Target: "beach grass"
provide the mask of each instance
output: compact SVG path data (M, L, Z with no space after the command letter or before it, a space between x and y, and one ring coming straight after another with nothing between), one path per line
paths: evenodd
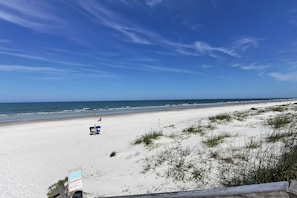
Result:
M47 196L49 198L54 198L55 195L53 193L57 190L67 182L68 182L68 177L64 177L66 178L59 180L55 183L51 185L48 189Z
M145 134L138 138L133 142L134 145L143 143L147 146L152 144L153 142L153 140L157 139L161 136L163 136L163 133L161 132L156 131L152 131L152 132Z
M210 116L209 119L211 122L216 122L227 121L231 121L232 117L231 115L225 113L223 114L216 115L214 116Z
M204 141L202 142L209 147L214 147L221 143L222 143L222 141L226 138L231 137L231 135L227 133L223 133L223 134L212 136L208 138Z
M255 139L255 138L252 137L250 140L245 146L246 149L255 149L261 147L261 142L257 142Z
M279 129L286 126L290 123L291 123L291 122L293 118L292 114L281 114L279 115L278 115L272 118L269 118L266 123L274 129Z
M271 111L280 112L283 112L287 110L287 106L279 105L280 106L274 106L276 107L267 108Z
M292 121L289 126L283 131L276 131L270 135L266 138L267 142L272 143L263 147L257 147L257 143L254 147L254 141L252 141L245 146L246 150L244 152L245 160L236 161L236 164L234 163L229 164L229 166L223 166L222 170L221 175L223 175L222 179L222 183L226 186L233 186L266 183L281 181L290 181L297 178L297 132L296 134L297 126L297 121ZM283 141L280 147L279 144L273 144L281 140ZM235 153L231 157L235 160ZM278 148L278 152L275 151L275 148ZM254 151L255 148L258 148L258 150Z
M203 136L205 134L205 130L203 126L199 125L197 126L192 126L183 130L183 132L193 134L199 134Z

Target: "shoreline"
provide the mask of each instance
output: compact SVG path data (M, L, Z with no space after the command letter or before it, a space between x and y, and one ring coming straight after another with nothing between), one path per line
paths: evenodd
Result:
M111 113L107 113L100 115L81 115L71 116L67 117L67 116L63 117L47 118L32 119L24 120L6 121L0 122L0 127L3 126L16 125L30 123L40 122L59 121L76 120L80 119L84 119L100 117L104 117L119 116L124 115L139 114L148 113L161 112L165 112L191 110L197 109L214 108L218 107L239 106L243 105L262 104L276 103L283 102L297 102L297 99L293 98L289 99L276 99L268 100L264 102L260 100L259 101L247 102L232 103L206 104L207 105L203 104L201 106L189 107L176 107L169 109L159 109L143 110L132 112L123 112Z
M262 138L261 134L271 132L268 128L263 131L262 123L264 119L276 114L278 112L270 112L250 117L246 120L240 121L235 120L229 123L216 123L214 129L206 129L206 135L185 133L184 130L195 125L208 126L208 118L223 113L232 114L236 112L244 112L253 108L259 109L288 104L296 105L297 100L286 101L231 105L189 109L177 109L166 111L143 112L102 116L101 127L101 134L89 136L89 127L98 122L98 116L77 118L46 120L4 125L0 125L0 165L3 172L2 179L6 182L0 183L0 189L6 197L44 197L49 186L66 176L69 170L81 166L83 170L83 190L94 196L138 194L152 192L176 191L182 189L197 189L218 187L217 170L219 163L209 156L211 152L225 153L221 150L245 143L251 137ZM176 148L190 149L189 160L199 160L193 162L198 168L213 167L206 178L194 183L190 181L184 182L177 182L164 175L164 168L166 171L166 163L154 168L149 162L158 162L157 157L163 155L167 148ZM133 144L137 138L155 131L161 131L163 135L149 147L142 144ZM210 149L204 143L207 139L228 132L230 136L216 147ZM112 152L116 153L114 157L109 157ZM202 181L209 181L198 187ZM144 169L150 164L150 170ZM17 190L14 186L18 186L21 190ZM200 166L200 162L206 163Z

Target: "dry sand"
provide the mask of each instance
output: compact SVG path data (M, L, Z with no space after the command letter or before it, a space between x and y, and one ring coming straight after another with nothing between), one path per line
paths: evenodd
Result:
M240 121L236 120L226 123L217 123L215 129L209 129L204 136L197 134L192 135L181 132L185 129L198 124L207 126L208 117L224 113L249 110L253 107L260 108L291 103L292 104L297 101L265 103L183 110L130 114L103 117L101 122L97 122L98 117L48 121L42 121L27 123L19 123L0 126L0 173L1 177L0 188L0 197L16 198L21 197L35 198L46 197L47 189L50 185L67 176L69 170L74 168L81 167L83 172L83 191L90 193L89 197L101 195L121 195L154 192L172 191L219 187L220 183L218 177L219 172L217 168L218 162L209 159L209 152L218 152L224 156L224 150L233 146L245 144L253 136L258 138L271 131L263 123L264 119L278 112L270 112L256 116L251 116L247 119ZM179 181L168 177L170 169L170 163L157 162L162 154L167 159L170 155L179 156L178 149L188 151L186 160L195 165L199 170L208 171L199 182L193 180L188 175L184 175L184 181ZM164 134L149 147L142 144L134 145L135 138L154 131L160 131ZM225 132L233 135L214 148L210 148L203 143L208 137ZM95 124L101 124L101 135L89 135L89 127ZM117 154L113 157L109 157L112 152Z

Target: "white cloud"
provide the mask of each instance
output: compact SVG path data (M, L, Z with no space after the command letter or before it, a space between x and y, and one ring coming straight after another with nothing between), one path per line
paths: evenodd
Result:
M23 58L38 60L46 61L48 60L47 58L31 55L30 55L18 52L10 51L1 51L0 49L0 54L2 54L12 56Z
M32 1L12 0L7 1L0 1L0 18L9 22L14 23L27 28L31 29L35 31L39 31L44 32L49 31L53 32L63 25L62 20L57 17L51 8L47 1Z
M201 24L195 24L191 26L191 29L194 30L198 30L203 28L203 25Z
M66 70L60 69L49 67L35 67L31 66L15 65L0 65L0 71L18 72L63 72Z
M22 52L15 51L9 50L11 51L4 51L0 50L0 54L22 58L34 60L50 63L54 63L63 65L83 67L93 67L93 65L83 64L75 62L69 61L58 60L54 58L38 56L26 54ZM2 49L1 47L0 49Z
M244 52L245 51L250 48L254 48L258 46L258 43L256 39L248 38L250 37L244 37L246 38L242 38L236 41L235 40L234 47L236 49L238 49Z
M218 5L216 1L214 0L211 1L213 9L216 11L218 10Z
M240 64L236 63L238 64L233 64L232 67L237 67L243 70L263 70L271 67L268 65L254 64L256 63L248 64Z
M166 67L162 66L148 65L141 65L144 67L152 71L164 72L177 73L188 73L192 74L195 72L188 70L181 69L175 68Z
M229 49L221 47L214 47L210 45L209 44L204 42L196 41L195 44L195 49L201 54L208 55L213 57L217 57L217 54L220 53L234 57L240 57L240 55Z
M276 80L285 81L297 81L297 75L296 71L295 73L287 73L271 72L273 73L269 73L268 76L269 76L276 79Z
M291 9L288 11L288 15L289 21L287 22L291 25L297 25L297 9L295 8Z
M154 33L137 26L130 21L126 19L122 16L115 12L105 7L97 1L88 1L88 4L84 1L80 1L80 6L91 15L91 16L96 18L97 22L98 22L102 25L111 29L125 37L122 40L140 44L151 44L150 38L154 36Z
M11 41L7 39L0 39L0 43L10 43Z
M162 4L162 0L146 0L145 3L146 1L146 5L152 8L160 4L161 2Z
M254 48L258 47L258 41L260 40L264 40L262 39L257 39L252 37L248 37L247 36L243 37L239 39L234 42L233 47L235 50L239 50L243 52L244 52L248 49L250 48Z
M146 37L145 34L144 34L138 30L131 28L123 27L117 30L119 31L128 37L133 43L144 44L151 44L151 43L148 38L147 40L145 37ZM142 33L142 36L139 35L141 35Z

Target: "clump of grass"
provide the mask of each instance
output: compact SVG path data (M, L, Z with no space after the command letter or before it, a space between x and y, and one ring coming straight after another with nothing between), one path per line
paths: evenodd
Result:
M222 158L220 159L227 163L234 163L233 159L229 157L225 158Z
M179 136L176 134L172 134L174 133L171 134L166 136L166 137L174 139L175 138Z
M224 121L231 121L232 117L231 115L227 114L221 114L214 116L210 116L209 119L211 122Z
M163 136L162 132L157 132L156 131L149 133L141 136L141 137L136 139L134 142L134 144L139 144L143 143L147 146L151 144L152 144L154 139L158 139L161 136Z
M235 112L234 114L234 118L237 120L242 121L249 117L250 113L249 111L245 111L243 112Z
M193 151L188 148L184 148L179 142L178 144L174 144L167 146L157 154L146 158L145 161L143 173L146 173L151 170L154 170L158 175L166 177L171 179L175 182L186 182L201 181L205 173L204 167L202 167L197 163L193 157L191 157ZM201 153L195 153L195 155L201 155ZM162 167L164 168L159 168Z
M65 185L63 184L67 182L68 182L68 177L65 177L65 178L58 181L49 187L48 190L47 197L50 198L54 198L55 194L54 196L53 194L55 191Z
M268 108L269 110L277 112L283 112L287 110L287 107L285 106L274 106L276 107L272 107Z
M217 159L219 156L218 152L211 152L210 154L210 158L212 158Z
M192 178L195 180L200 180L203 176L203 174L201 170L197 168L193 168L195 169L192 171Z
M192 126L188 128L183 130L183 132L193 134L197 134L204 135L205 133L204 128L200 125L198 126Z
M266 123L274 129L279 129L288 125L292 120L292 115L288 114L281 114L283 115L279 115L273 118L268 119Z
M211 130L217 129L216 128L216 126L211 124L211 123L207 125L206 124L205 128Z
M225 133L215 136L210 137L204 141L202 142L205 144L210 147L214 147L221 143L222 143L223 139L230 137L231 137L231 135L227 133Z
M273 132L275 133L271 134L267 137L266 136L266 141L269 143L274 143L278 141L283 140L288 137L292 136L294 135L290 132L291 133L286 132L282 133L283 132Z
M251 138L249 142L246 144L245 148L250 149L255 149L261 147L261 146L260 142L257 142L253 139L255 138Z

